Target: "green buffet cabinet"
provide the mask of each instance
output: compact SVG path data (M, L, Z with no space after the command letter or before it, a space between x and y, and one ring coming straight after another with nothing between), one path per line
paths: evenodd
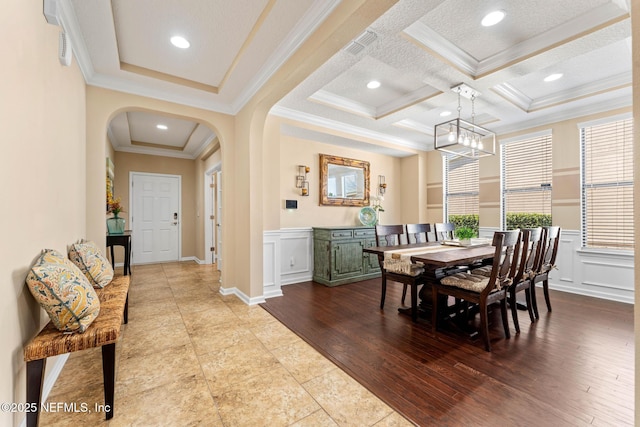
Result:
M314 266L313 281L329 286L333 286L345 284L372 278L380 277L380 270L377 256L363 252L363 248L376 246L375 227L341 227L313 227L314 249Z

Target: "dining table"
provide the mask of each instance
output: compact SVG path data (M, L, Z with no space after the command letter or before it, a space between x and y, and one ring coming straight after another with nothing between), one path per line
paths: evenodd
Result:
M431 310L431 288L428 284L438 281L447 275L462 270L464 266L486 264L492 262L496 248L491 245L491 240L485 239L479 240L475 244L461 245L455 242L430 242L407 244L392 246L379 246L364 248L364 252L374 254L378 257L381 266L385 266L385 258L403 259L405 263L423 263L425 282L418 295L420 300L418 309L423 312ZM400 307L399 312L406 314L410 314L412 308Z

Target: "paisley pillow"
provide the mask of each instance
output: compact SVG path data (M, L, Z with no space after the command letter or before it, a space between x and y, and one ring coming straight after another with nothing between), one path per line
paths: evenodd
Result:
M40 265L46 263L59 264L63 264L74 267L75 265L65 255L58 251L53 249L45 249L39 257L35 261L34 265Z
M111 282L114 275L114 271L109 261L104 257L95 243L88 241L71 245L69 252L69 258L84 274L92 285L95 287L103 288Z
M48 258L45 252L27 275L27 286L34 297L49 316L56 328L64 332L84 332L87 328L99 314L100 304L98 296L86 278L74 264L61 262L47 262L42 260ZM58 257L48 254L59 261Z

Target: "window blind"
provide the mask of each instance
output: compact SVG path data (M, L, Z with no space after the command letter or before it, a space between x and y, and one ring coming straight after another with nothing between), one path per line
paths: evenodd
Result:
M545 222L550 224L551 209L552 171L551 155L552 151L552 138L551 133L530 138L511 142L502 145L502 219L504 229L515 228L510 226L507 220L508 214L533 214L546 215L550 219ZM536 222L533 218L526 222L532 225L544 222L538 217Z
M631 251L634 247L633 207L633 127L632 118L581 128L582 192L582 243L584 247L625 249Z
M479 169L478 160L462 157L452 157L446 157L445 164L445 178L446 188L445 219L452 215L460 215L479 214Z

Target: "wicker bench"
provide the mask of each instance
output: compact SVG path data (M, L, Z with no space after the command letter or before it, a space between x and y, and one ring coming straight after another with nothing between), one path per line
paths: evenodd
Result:
M67 334L60 332L50 321L26 346L24 350L24 359L27 363L27 403L33 406L37 411L27 413L27 427L34 427L38 425L39 412L41 405L43 377L47 358L67 353L98 347L102 347L102 355L106 420L113 418L115 371L115 346L120 336L121 324L128 322L128 293L131 276L116 276L109 285L104 288L96 290L100 300L100 313L84 333Z

